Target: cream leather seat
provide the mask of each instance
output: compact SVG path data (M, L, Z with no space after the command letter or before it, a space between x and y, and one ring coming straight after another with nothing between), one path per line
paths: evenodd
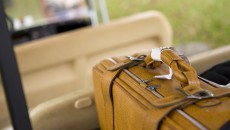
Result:
M42 130L61 129L93 129L98 128L97 117L93 96L91 73L92 67L102 59L113 56L126 55L138 52L143 52L154 47L165 46L171 46L172 40L172 30L166 18L161 13L154 11L143 13L120 19L107 24L94 27L89 27L69 32L24 44L15 47L15 50L22 79L25 93L28 104L31 111L31 117L34 129ZM0 94L0 109L1 113L0 120L0 128L8 124L6 121L8 117L6 113L7 109L4 103L4 98L2 94ZM2 93L2 88L1 86L0 93Z
M192 65L196 70L198 74L200 74L209 69L213 66L219 63L225 62L226 61L230 59L230 45L229 45L222 47L199 54L189 57L189 59Z

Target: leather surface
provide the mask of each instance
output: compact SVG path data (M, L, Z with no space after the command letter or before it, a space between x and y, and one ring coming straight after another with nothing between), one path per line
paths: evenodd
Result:
M230 120L230 97L229 99L230 92L230 88L219 88L210 85L199 80L195 71L190 65L170 50L166 50L162 52L163 64L151 65L155 62L148 59L143 61L146 65L141 64L127 68L130 72L139 78L145 80L149 80L148 85L144 85L137 81L132 77L123 71L114 79L110 85L103 83L109 81L108 78L113 80L114 73L116 73L119 69L115 71L108 71L109 68L116 68L114 63L108 60L105 60L98 64L94 68L94 82L96 102L101 128L105 130L131 130L135 129L138 130L161 129L167 130L168 129L201 129L189 119L179 113L178 110L181 110L195 120L205 128L208 129L219 129ZM167 73L167 65L171 67L174 73L174 74L171 80L153 78L153 76ZM206 91L212 92L215 96L202 99L191 99L186 97L192 95L201 96ZM160 86L155 90L163 97L156 96L145 87L150 86ZM127 58L123 57L119 58L113 58L120 64L127 62ZM107 90L111 89L110 97L103 91L106 87ZM111 101L111 106L107 107L106 100ZM106 116L107 111L111 116Z

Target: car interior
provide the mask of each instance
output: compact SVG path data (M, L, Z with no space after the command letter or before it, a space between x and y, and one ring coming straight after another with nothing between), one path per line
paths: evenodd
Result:
M118 19L102 25L91 27L86 27L79 29L70 31L33 41L22 44L18 44L14 48L19 68L32 124L34 130L73 130L80 129L84 130L89 129L100 129L98 121L96 108L94 100L92 77L92 67L101 60L109 57L129 55L139 52L147 52L151 50L151 48L165 46L172 46L173 36L173 30L167 18L161 13L157 11L149 11L147 12L141 13ZM192 65L196 70L199 75L216 64L221 63L229 59L230 51L230 45L215 49L188 57ZM0 109L1 113L0 120L0 130L5 130L11 128L6 102L2 85L0 88Z

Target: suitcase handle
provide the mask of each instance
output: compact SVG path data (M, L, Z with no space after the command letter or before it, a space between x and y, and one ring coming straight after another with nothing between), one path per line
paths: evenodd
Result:
M169 66L172 70L173 74L177 80L181 82L184 86L187 85L191 85L200 86L200 83L198 79L197 74L194 68L187 62L183 59L182 60L181 55L176 54L174 50L175 49L169 48L158 48L152 49L152 50L151 54L147 56L144 60L147 66L151 66L158 67L162 62Z
M204 97L212 95L206 90L200 87L200 82L198 78L197 74L195 70L188 62L185 57L184 57L176 51L175 50L175 49L171 47L169 48L163 47L165 48L158 48L152 49L152 50L151 54L146 56L144 60L146 64L146 66L149 66L158 67L162 62L169 66L169 67L172 71L175 78L181 83L182 87L183 88L179 91L183 91L187 95L194 95L198 97Z

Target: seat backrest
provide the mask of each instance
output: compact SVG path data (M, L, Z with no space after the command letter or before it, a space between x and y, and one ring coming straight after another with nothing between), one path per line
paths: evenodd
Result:
M192 65L196 70L198 74L200 74L214 66L221 63L226 61L230 59L230 45L229 45L222 47L208 51L189 57L189 59Z
M92 86L91 77L91 68L101 59L113 56L130 54L149 50L154 47L165 46L170 46L172 39L172 30L167 20L161 13L153 11L143 13L120 19L107 24L94 27L88 27L73 31L68 32L16 46L15 50L20 72L21 74L25 93L29 107L31 108L43 102L82 88ZM4 104L4 98L1 93L0 96L0 109L1 113L6 113L6 107ZM0 122L6 118L6 115L0 115ZM3 92L2 87L0 87L0 93Z

